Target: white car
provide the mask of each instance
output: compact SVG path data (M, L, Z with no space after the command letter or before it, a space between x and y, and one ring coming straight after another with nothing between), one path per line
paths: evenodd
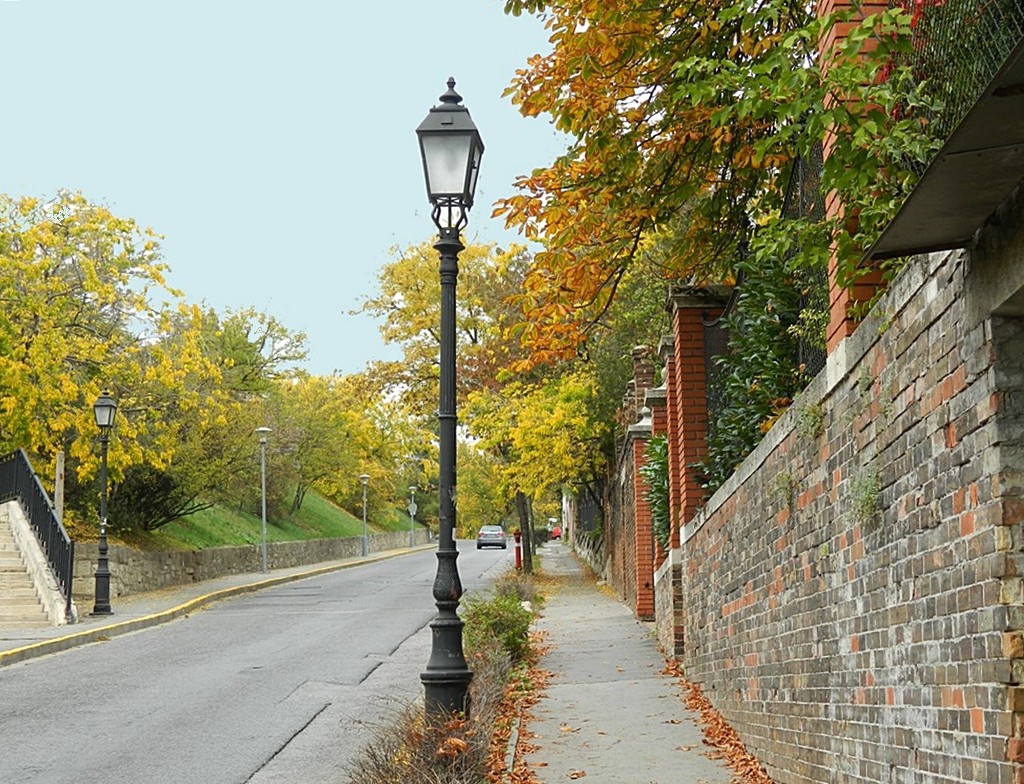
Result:
M477 549L490 546L499 547L503 549L507 549L507 543L505 531L500 525L485 525L480 528L477 535Z

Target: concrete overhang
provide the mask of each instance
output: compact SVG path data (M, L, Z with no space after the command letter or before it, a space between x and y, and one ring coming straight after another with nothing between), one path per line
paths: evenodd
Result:
M1024 42L1022 38L976 103L955 129L927 169L896 216L867 253L869 259L882 259L967 246L978 230L1024 178Z

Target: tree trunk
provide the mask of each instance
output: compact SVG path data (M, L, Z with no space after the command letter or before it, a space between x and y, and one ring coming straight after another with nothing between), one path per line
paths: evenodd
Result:
M307 486L300 482L296 487L291 510L292 514L298 512L301 508L307 490Z
M515 504L519 520L521 534L522 554L522 564L523 572L527 574L533 574L532 555L532 519L530 499L523 492L516 492Z

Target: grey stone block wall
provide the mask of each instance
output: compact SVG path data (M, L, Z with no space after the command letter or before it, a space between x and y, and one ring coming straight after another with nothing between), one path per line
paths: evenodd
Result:
M196 551L150 552L112 544L109 551L112 597L208 580L228 575L259 572L261 567L261 550L259 545L236 547L219 547ZM361 537L267 543L269 570L316 564L359 556L361 552ZM94 578L98 556L96 543L76 543L74 579L74 594L79 601L91 600L94 593ZM371 553L405 548L409 546L409 531L372 534L368 538ZM428 540L427 530L419 529L414 532L415 544L425 544Z

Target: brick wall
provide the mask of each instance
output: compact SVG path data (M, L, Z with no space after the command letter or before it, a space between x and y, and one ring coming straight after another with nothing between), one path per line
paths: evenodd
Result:
M1020 761L1024 761L1024 558L1024 328L1019 317L971 318L972 303L985 298L977 289L978 271L990 261L957 252L920 257L907 266L859 329L831 354L826 368L703 510L683 525L679 552L685 645L680 656L685 668L780 784L811 782L1024 782Z

